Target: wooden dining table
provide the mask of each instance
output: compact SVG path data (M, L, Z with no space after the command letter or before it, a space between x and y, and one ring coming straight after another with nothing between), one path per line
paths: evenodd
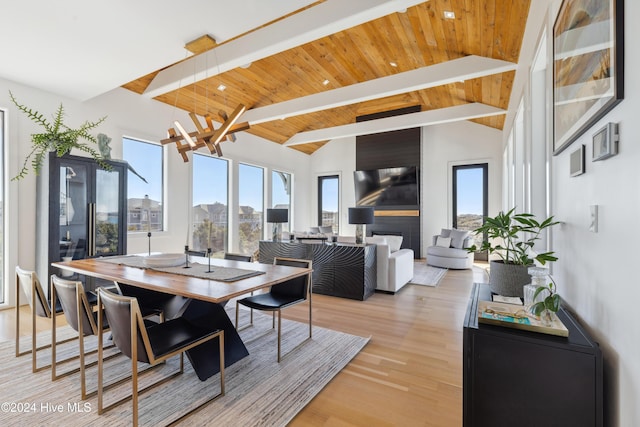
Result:
M222 281L165 272L154 269L133 267L99 258L92 258L62 262L53 262L53 267L96 278L115 282L144 290L160 293L171 300L169 313L165 313L166 318L181 316L203 327L225 330L225 366L229 366L250 354L246 348L224 308L225 303L230 299L251 293L294 278L311 274L313 269L220 259L210 259L212 269L220 267L259 271L257 275L233 281ZM187 355L198 377L203 381L220 371L216 348L217 343L209 342L188 351ZM205 257L201 262L209 262Z

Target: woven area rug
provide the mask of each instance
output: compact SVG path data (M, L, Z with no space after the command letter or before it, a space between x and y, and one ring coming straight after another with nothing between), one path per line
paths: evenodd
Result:
M284 426L366 345L368 339L313 326L313 339L308 340L308 325L283 319L282 345L283 359L277 364L277 334L271 327L271 317L254 311L254 325L239 332L251 355L225 369L226 394L191 415L179 424L186 426L218 425L225 426ZM0 343L0 404L0 425L5 426L130 426L132 419L132 406L130 401L118 406L102 415L98 415L97 396L81 401L79 374L70 375L52 382L50 369L31 374L31 355L15 357L13 342ZM185 372L148 392L141 395L139 402L140 425L156 426L169 424L193 407L219 392L219 373L204 382L199 381L185 356ZM129 375L131 362L126 356L120 355L104 363L106 384ZM179 365L179 356L140 376L141 387L176 369ZM127 382L105 392L105 405L131 393L131 382ZM58 347L58 359L78 352L77 340ZM89 391L97 389L97 366L87 369L87 386ZM50 350L41 350L38 354L39 366L50 362ZM58 367L58 373L78 367L77 360ZM71 335L72 330L66 326L59 329L58 340ZM50 342L50 332L39 334L38 345ZM88 349L96 348L97 338L91 337L84 342ZM21 350L30 346L30 337L22 337ZM248 310L241 309L241 319L248 323ZM227 311L234 318L233 307ZM147 365L140 364L141 370Z
M438 285L439 281L444 277L448 269L434 267L427 265L425 260L415 260L414 263L414 277L409 283L419 285L430 286L434 287Z

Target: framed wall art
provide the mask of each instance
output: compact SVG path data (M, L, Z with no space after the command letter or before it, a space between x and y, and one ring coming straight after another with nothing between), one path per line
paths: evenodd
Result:
M562 4L554 26L553 49L553 91L554 103L553 114L554 132L553 151L555 156L566 148L623 99L624 75L623 0L565 0Z

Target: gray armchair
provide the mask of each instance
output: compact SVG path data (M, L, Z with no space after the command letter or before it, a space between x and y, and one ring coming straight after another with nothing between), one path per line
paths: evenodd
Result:
M473 246L473 237L469 231L458 230L454 229L442 229L441 234L434 236L432 246L427 247L427 264L436 267L455 269L467 269L472 268L475 254L467 252L466 248Z

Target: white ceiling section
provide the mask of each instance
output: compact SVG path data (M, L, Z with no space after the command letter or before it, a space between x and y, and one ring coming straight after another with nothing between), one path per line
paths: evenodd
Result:
M60 1L42 0L20 1L14 0L0 6L0 77L78 100L86 100L102 94L140 77L184 59L186 51L184 45L204 34L210 34L220 42L237 36L314 3L316 0L280 0L276 1L254 0L182 0L178 2L171 0L111 0L107 1L67 0Z

